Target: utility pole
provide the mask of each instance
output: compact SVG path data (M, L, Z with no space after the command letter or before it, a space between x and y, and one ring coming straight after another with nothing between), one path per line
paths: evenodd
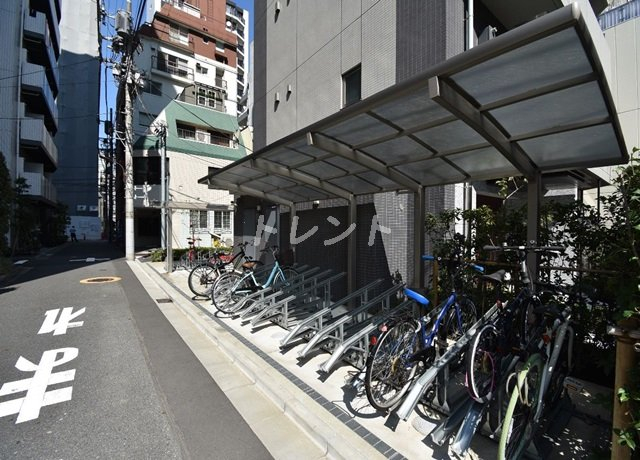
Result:
M132 7L131 0L127 0L127 11L118 11L116 18L116 31L117 35L113 40L113 51L121 53L121 59L119 64L114 65L114 74L119 80L117 103L116 121L119 135L118 139L119 145L116 162L123 164L122 179L118 183L118 187L123 187L117 195L117 208L119 220L119 230L122 231L122 220L124 220L125 253L127 260L135 260L134 200L133 173L133 132L132 121L133 99L137 92L137 87L140 74L136 71L133 61L133 53L138 46L132 29L131 12Z

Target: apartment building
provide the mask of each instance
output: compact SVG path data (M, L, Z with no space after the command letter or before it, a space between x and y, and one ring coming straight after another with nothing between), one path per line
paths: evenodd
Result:
M335 0L329 3L300 0L256 3L254 79L255 104L252 112L255 150L285 142L288 135L345 110L355 103L405 81L451 58L571 2L541 1L534 2L524 1L502 2L490 0L393 1L389 0ZM405 280L414 280L413 249L414 239L413 194L383 193L358 197L357 222L362 232L356 239L366 243L373 215L390 233L381 235L381 240L371 247L357 243L357 285L374 278L399 271ZM338 217L339 222L347 221L345 201L330 201L296 205L298 227L307 228L318 226L315 237L298 244L298 260L302 262L329 264L338 269L346 269L341 250L335 252L335 260L328 261L322 246L323 237L336 232L326 221L328 213ZM425 191L426 211L435 212L454 207L471 207L493 201L497 196L497 190L491 182L429 187ZM555 174L543 179L549 189L575 189L597 185L597 178L592 172L577 170L568 175ZM255 198L246 198L246 207L265 209L264 203ZM592 1L590 6L597 15L608 5L606 1ZM286 207L282 207L279 219L286 230L290 214ZM478 192L469 194L471 184Z
M239 121L245 124L248 117L247 99L248 27L248 12L225 0L156 0L147 2L147 22L140 30L141 51L135 58L136 67L144 74L144 86L136 99L133 116L134 138L134 177L135 237L137 246L159 246L161 242L161 217L159 208L161 189L161 158L163 154L157 143L158 127L166 126L166 150L168 181L168 203L171 225L171 244L173 248L187 247L187 238L194 237L203 245L209 246L213 239L231 240L233 233L233 196L225 191L209 190L196 182L197 178L213 169L222 167L247 154L241 138Z
M78 216L97 217L97 165L96 150L98 135L99 65L97 39L97 3L87 2L77 5L65 0L18 0L4 3L0 20L0 35L4 49L0 72L0 148L13 180L22 176L28 186L29 210L36 218L32 236L45 244L51 242L52 222L55 218L57 201L65 204L72 219ZM73 10L73 16L64 12Z

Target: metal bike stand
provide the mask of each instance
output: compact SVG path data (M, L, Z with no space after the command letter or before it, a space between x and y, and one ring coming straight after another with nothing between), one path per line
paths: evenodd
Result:
M289 286L284 286L276 289L272 286L258 291L248 296L245 302L246 307L240 316L243 319L260 314L266 308L285 297L292 295L295 297L304 291L304 284L309 283L313 284L318 277L326 276L328 271L321 274L312 275L320 269L316 267L296 276L293 283ZM265 295L259 295L264 292Z
M484 314L461 338L440 357L439 357L425 373L421 375L410 389L408 394L396 412L398 418L406 421L425 392L435 381L442 370L446 368L451 361L459 355L479 328L492 318L497 312L497 306L494 306Z
M285 347L293 340L303 336L310 336L320 330L334 317L334 313L337 309L342 308L349 303L356 300L358 304L363 304L367 302L371 291L380 285L384 280L378 279L351 293L345 297L333 303L329 306L317 312L310 315L306 318L302 320L290 330L280 342L280 347Z
M377 307L389 308L391 301L403 287L403 285L396 285L376 297L365 304L357 308L329 321L325 326L314 335L303 349L299 353L299 357L303 358L312 350L321 345L330 352L331 352L345 340L345 328L352 326L369 318L371 315L370 311Z
M377 331L380 325L387 321L390 316L397 314L405 310L410 310L414 304L414 300L407 300L388 311L382 314L373 316L367 321L358 324L354 327L346 330L342 341L333 351L329 359L319 366L319 370L328 373L339 360L345 360L359 369L363 368L368 357L371 334Z
M279 291L275 291L271 285L268 288L260 289L240 299L232 309L231 307L231 312L236 316L240 311L244 312L240 315L243 319L247 309L250 313L255 308L259 308L268 296L270 296ZM318 267L311 267L295 276L294 278L298 283L303 281L314 273L321 269ZM253 307L250 309L247 307Z
M268 305L256 316L252 319L251 323L253 327L268 321L275 323L288 330L292 326L292 322L301 317L305 317L327 306L330 302L329 300L332 283L347 275L343 272L324 279L315 278L309 286L305 287L305 283L301 284L302 291L295 294L295 298L290 302L283 303L279 301L275 303ZM297 292L286 289L280 292L287 294Z

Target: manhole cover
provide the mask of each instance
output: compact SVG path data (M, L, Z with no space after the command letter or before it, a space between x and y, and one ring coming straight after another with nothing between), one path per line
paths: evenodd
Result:
M115 277L98 277L85 279L80 281L80 283L87 284L107 283L122 280L120 279L122 278L118 277L113 276Z

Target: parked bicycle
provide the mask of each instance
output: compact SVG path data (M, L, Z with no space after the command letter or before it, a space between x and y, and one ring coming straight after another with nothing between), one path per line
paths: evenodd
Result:
M466 377L467 387L472 398L479 402L487 402L492 399L495 389L500 387L523 355L530 340L529 323L531 312L543 304L534 289L534 284L526 263L528 253L556 253L564 251L562 247L542 246L485 246L483 250L508 252L516 255L519 268L519 275L522 287L513 300L505 301L501 288L506 272L502 270L484 278L492 278L499 285L496 287L498 294L496 302L498 313L494 321L488 323L481 327L471 340L466 356Z
M425 315L418 319L406 318L399 321L380 336L366 364L365 387L368 400L373 407L380 411L387 411L399 403L414 381L429 367L436 357L436 347L444 344L448 340L457 340L477 321L477 313L474 303L463 294L464 275L470 268L482 274L483 268L462 258L458 249L453 257L449 260L423 255L422 260L436 260L446 263L451 280L451 292L445 301L433 310L431 315ZM406 296L418 303L423 308L429 305L429 301L424 294L409 288L404 289ZM429 332L430 321L434 321Z
M265 282L261 283L256 278L253 267L245 268L243 273L232 272L221 275L214 283L211 292L212 303L220 312L228 314L233 312L233 307L241 298L259 290L269 288L278 289L287 283L299 273L291 267L283 267L280 262L278 255L278 246L271 246L263 249L261 252L265 252L270 251L274 259L274 263Z
M565 306L561 311L556 305L542 307L535 313L544 318L536 329L539 340L537 350L528 359L522 369L511 374L509 379L514 380L502 427L498 449L498 460L516 460L522 457L529 444L535 436L548 409L553 407L565 390L564 382L572 367L572 354L574 333L570 323L571 307ZM507 388L511 387L507 382Z
M176 266L176 269L185 269L190 270L198 264L198 256L196 246L196 242L202 240L198 237L187 237L188 249L180 258Z
M251 257L246 255L245 248L249 243L245 242L237 245L238 251L232 256L216 253L211 254L205 261L198 264L190 270L188 281L188 285L190 289L196 296L208 299L214 282L220 275L229 271L239 271L244 263L247 269L251 264L259 265L263 263L259 261L254 261Z

